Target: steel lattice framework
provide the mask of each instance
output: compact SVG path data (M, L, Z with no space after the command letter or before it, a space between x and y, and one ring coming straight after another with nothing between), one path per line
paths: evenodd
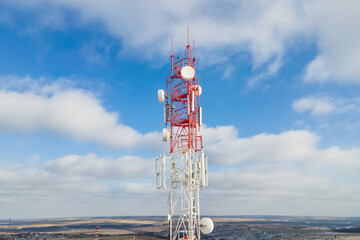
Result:
M202 91L195 73L196 61L194 54L194 47L192 52L189 42L189 28L188 31L188 41L183 58L174 59L173 50L173 39L171 49L171 76L167 78L167 84L166 95L162 98L161 93L165 94L165 91L159 89L159 101L165 101L164 112L164 122L166 127L163 131L163 141L170 140L170 147L169 156L163 155L156 159L157 188L169 188L169 213L168 218L169 222L170 240L181 239L200 239L200 210L199 193L201 188L207 187L207 160L203 150L203 141L200 132L200 127L202 124L202 109L200 106L200 96ZM184 77L183 67L192 68L194 72L190 78Z

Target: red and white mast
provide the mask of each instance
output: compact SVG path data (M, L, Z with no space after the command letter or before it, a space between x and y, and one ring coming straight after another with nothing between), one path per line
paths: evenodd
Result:
M99 236L99 226L96 226L94 237L94 240L98 240Z
M163 130L163 141L170 141L170 147L169 156L163 155L156 159L157 189L169 188L169 218L170 240L181 239L200 239L200 230L204 233L212 232L213 226L211 219L205 218L200 221L200 209L199 194L200 188L207 188L207 159L203 147L203 140L200 132L200 128L202 124L202 109L200 105L200 97L202 90L199 84L199 80L196 76L196 67L195 50L191 51L189 40L189 27L188 29L187 46L183 57L174 59L173 50L173 39L171 39L171 76L167 78L167 87L166 94L164 90L158 90L158 101L165 102L164 111L164 119L165 127Z

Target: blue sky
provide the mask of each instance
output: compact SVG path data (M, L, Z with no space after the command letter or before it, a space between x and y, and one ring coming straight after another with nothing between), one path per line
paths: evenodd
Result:
M270 1L128 1L37 0L33 1L4 0L0 5L0 219L50 217L138 215L167 215L166 192L155 189L154 158L169 147L161 142L163 107L157 100L157 90L166 87L166 75L170 74L170 40L173 35L175 56L184 54L186 44L186 26L190 25L190 38L195 40L198 76L203 90L201 101L205 126L202 130L210 166L209 188L201 192L202 213L208 215L246 215L250 214L340 216L359 216L360 128L360 67L360 4L356 1Z

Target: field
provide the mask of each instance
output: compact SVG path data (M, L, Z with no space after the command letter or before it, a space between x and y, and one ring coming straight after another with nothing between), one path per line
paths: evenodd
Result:
M33 239L37 240L62 239L85 240L94 240L96 226L99 226L99 240L143 240L147 239L152 240L168 238L168 223L165 217L100 217L98 218L81 218L47 219L19 220L12 220L10 226L6 220L0 221L0 239ZM298 239L306 240L315 239L319 240L324 239L346 239L344 240L360 239L360 218L335 218L275 216L227 216L221 217L217 216L212 218L215 224L215 230L211 234L202 236L203 239L211 239L216 240L225 239L243 239L245 240L268 239L278 240L283 239Z

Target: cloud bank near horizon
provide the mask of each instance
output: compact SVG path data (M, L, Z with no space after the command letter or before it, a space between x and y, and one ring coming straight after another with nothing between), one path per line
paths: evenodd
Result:
M323 214L325 207L328 216L356 216L360 213L354 208L360 199L358 183L360 168L360 148L344 150L336 146L325 148L318 147L320 137L310 131L300 130L271 134L264 133L247 138L241 138L230 135L209 144L207 152L211 163L218 167L211 169L209 180L210 188L204 190L201 198L203 202L203 214L289 214L312 215ZM153 159L147 159L135 156L125 156L117 158L101 157L93 153L85 155L66 155L53 160L46 160L39 164L28 162L17 164L1 161L0 182L2 186L1 210L7 213L6 209L14 204L28 205L35 201L36 205L48 203L47 216L58 217L66 216L67 212L58 212L54 204L58 202L53 200L59 198L69 211L80 201L85 200L85 205L73 211L83 216L106 214L112 211L112 215L132 214L129 205L141 210L144 215L160 215L166 211L166 203L159 203L159 195L166 199L167 191L157 191L154 185ZM45 215L44 210L27 209L27 214L19 212L17 217L39 217ZM81 212L88 205L99 201L107 202L108 206L86 212ZM218 201L227 202L219 212L215 207ZM299 208L293 208L293 204L299 204ZM270 203L274 207L265 209ZM148 207L142 206L145 200ZM246 208L237 205L246 204ZM223 132L224 127L217 130ZM121 204L116 200L121 198ZM12 199L17 196L16 202Z

